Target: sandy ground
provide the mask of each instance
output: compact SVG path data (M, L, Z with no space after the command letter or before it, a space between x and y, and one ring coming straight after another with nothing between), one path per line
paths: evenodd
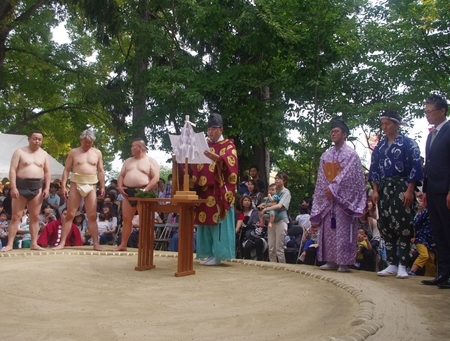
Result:
M136 250L120 254L111 252L99 253L83 248L72 248L64 251L43 253L20 250L0 254L0 281L3 313L0 319L2 340L339 340L450 340L450 324L446 315L450 301L450 291L420 285L420 277L399 280L394 277L381 278L372 273L354 271L350 273L326 272L310 266L234 261L215 267L207 267L194 263L195 275L178 278L174 276L177 260L174 253L155 252L156 269L140 272L134 270L137 260Z

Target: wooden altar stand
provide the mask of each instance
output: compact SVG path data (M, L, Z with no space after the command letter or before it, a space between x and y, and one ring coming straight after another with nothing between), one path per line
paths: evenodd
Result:
M197 199L175 198L170 199L150 198L141 198L133 197L128 200L138 201L138 208L140 224L138 246L138 263L134 270L141 271L156 268L153 263L154 245L154 220L155 212L175 213L179 214L179 225L178 232L179 236L178 255L178 268L174 275L178 277L196 274L193 268L194 219L194 208L207 200ZM171 203L169 204L158 204L162 201Z

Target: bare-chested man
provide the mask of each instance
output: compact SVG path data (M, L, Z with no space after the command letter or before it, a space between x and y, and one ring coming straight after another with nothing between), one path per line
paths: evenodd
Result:
M114 251L126 251L128 239L131 233L132 225L132 220L136 211L136 202L128 200L128 197L133 197L137 189L139 188L145 191L152 190L159 181L159 166L157 162L146 154L146 146L144 140L139 138L132 141L131 150L133 157L128 158L125 162L120 173L118 180L118 189L124 198L122 205L122 210L123 224L121 244L114 249Z
M8 251L12 250L14 241L25 207L28 206L29 217L30 221L29 228L31 236L31 250L44 250L37 243L39 224L38 219L43 199L48 198L51 176L48 155L41 147L43 137L42 132L36 130L31 132L28 138L29 145L15 151L12 157L9 174L10 184L11 188L10 192L12 199L12 216L8 234L8 243L1 251ZM45 182L45 187L42 186Z
M53 250L60 250L64 248L67 236L70 231L76 213L83 197L87 216L89 229L90 234L94 243L93 250L104 251L99 245L97 219L97 200L96 185L99 181L100 187L100 196L104 196L105 192L105 185L102 155L100 151L92 146L96 138L93 130L87 129L80 134L80 142L81 146L70 151L66 161L61 184L61 192L63 196L67 198L67 213L65 221L63 225L60 244ZM69 194L66 185L70 171L72 172Z

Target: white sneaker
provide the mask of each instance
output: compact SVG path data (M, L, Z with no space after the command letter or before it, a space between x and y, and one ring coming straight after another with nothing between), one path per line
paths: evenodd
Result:
M214 258L214 256L211 256L207 258L202 260L203 261L198 262L202 265L206 265L204 264L206 263Z
M202 264L208 266L220 265L221 263L221 262L216 260L215 257L212 257L212 258L208 260L204 263Z
M402 279L408 278L408 274L406 270L406 268L405 266L400 264L398 267L398 269L397 276L395 277Z
M395 265L390 265L385 269L384 270L377 272L378 276L392 276L397 275L398 269L399 268Z
M327 262L327 263L319 267L322 270L337 270L338 268L337 264L333 262Z

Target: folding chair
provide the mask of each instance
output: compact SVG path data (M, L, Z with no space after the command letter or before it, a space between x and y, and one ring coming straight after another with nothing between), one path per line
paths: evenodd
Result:
M286 262L292 264L297 264L298 258L300 257L302 248L302 239L304 230L302 226L298 225L292 225L287 232L287 236L291 238L286 244L286 248L284 249Z
M168 221L163 227L161 232L156 234L156 237L154 241L154 250L168 251L168 246L172 237L172 236L178 228L178 222L170 222L174 220L170 218L172 214L170 214L167 220ZM159 226L162 224L155 224L155 229Z

